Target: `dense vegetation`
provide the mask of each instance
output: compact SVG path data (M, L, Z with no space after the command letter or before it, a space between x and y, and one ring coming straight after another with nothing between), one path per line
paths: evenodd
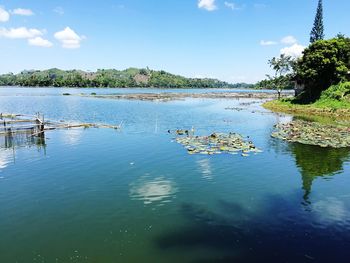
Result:
M295 86L293 81L288 77L282 76L280 76L280 77L272 79L265 79L258 82L254 85L254 88L257 89L276 89L276 83L285 83L285 85L281 88L284 89L290 90L294 89Z
M296 79L305 86L305 91L300 98L305 102L318 100L322 92L331 86L348 80L350 71L350 39L340 35L338 37L328 40L320 40L313 43L305 49L302 58L298 60L295 72Z
M337 85L334 85L322 92L320 98L314 103L312 104L316 107L329 107L333 109L338 109L345 108L350 109L350 82L345 82Z
M336 117L337 120L350 118L350 82L342 82L336 85L333 85L321 93L320 98L314 102L306 104L300 104L298 99L293 98L277 100L271 101L264 104L264 107L275 111L284 112L309 116L315 115Z
M333 85L321 93L321 95L319 99L312 103L310 103L307 105L316 108L327 108L330 110L346 109L350 110L350 82L345 82ZM291 99L283 99L280 101L280 105L286 105L293 108L293 105L299 105L294 98Z
M34 86L46 87L50 86L59 87L144 87L167 88L248 88L252 86L244 83L232 84L214 79L187 78L169 73L164 71L158 71L147 69L130 68L122 71L111 69L106 70L102 69L95 72L88 72L76 70L70 70L66 71L58 69L52 69L40 71L36 70L30 71L23 71L18 74L8 74L0 75L0 86Z
M336 37L328 40L319 40L312 43L303 51L302 57L295 59L282 55L269 61L270 66L276 71L275 76L268 76L268 79L259 82L254 86L257 88L269 88L279 90L286 89L290 89L294 87L296 83L303 87L303 92L295 99L295 103L301 103L305 104L317 101L320 97L323 91L334 85L350 80L350 39L340 34Z

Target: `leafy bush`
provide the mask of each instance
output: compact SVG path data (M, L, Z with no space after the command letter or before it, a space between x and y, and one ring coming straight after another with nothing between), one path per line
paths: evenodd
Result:
M347 96L350 95L350 82L345 82L337 85L334 85L330 87L326 90L322 92L321 97L320 99L323 100L327 99L342 100Z
M310 101L314 101L318 99L323 91L332 85L338 84L341 81L345 81L349 78L350 64L350 38L346 38L343 36L337 36L339 37L328 40L320 40L315 42L305 49L302 57L298 62L296 68L296 78L304 84L306 88L305 96L307 96Z

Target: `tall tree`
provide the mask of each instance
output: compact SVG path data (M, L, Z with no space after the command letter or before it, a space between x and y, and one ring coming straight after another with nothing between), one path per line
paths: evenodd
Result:
M313 101L319 98L321 93L332 85L336 85L341 81L346 81L349 77L348 73L350 70L350 39L343 36L328 40L323 40L315 42L305 49L303 57L297 62L296 71L296 76L305 86L304 99Z
M286 87L290 86L291 80L291 76L293 73L296 61L290 56L284 55L286 54L281 54L279 58L274 57L274 58L268 61L268 62L270 66L275 72L275 76L273 77L267 75L268 78L273 87L277 90L278 94L278 99L280 99L282 90Z
M312 30L310 34L310 42L313 43L316 41L324 39L324 34L323 15L323 7L322 0L319 0L316 14L315 21L314 19L314 24Z

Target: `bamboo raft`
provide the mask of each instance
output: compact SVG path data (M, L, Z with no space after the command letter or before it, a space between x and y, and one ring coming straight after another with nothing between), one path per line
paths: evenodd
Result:
M6 135L20 133L24 133L28 134L29 133L33 135L39 135L44 132L45 127L44 120L44 116L40 116L40 113L35 116L24 115L14 114L6 114L0 113L0 135Z
M45 121L44 116L39 113L35 115L12 114L8 114L0 113L0 135L19 134L23 133L35 137L39 137L43 135L45 131L52 130L60 129L83 128L105 128L120 129L122 126L122 122L118 125L115 126L107 124L85 123L72 123L49 121Z

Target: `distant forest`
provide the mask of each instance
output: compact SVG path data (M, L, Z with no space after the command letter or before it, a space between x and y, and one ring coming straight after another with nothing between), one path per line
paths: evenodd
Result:
M63 70L53 69L38 71L40 70L23 71L17 74L12 73L0 75L0 86L16 86L39 87L47 87L51 86L56 87L138 87L169 88L253 88L254 85L243 83L232 84L215 79L203 78L188 78L163 71L158 71L147 69L130 68L125 70L105 69L100 69L95 72L89 72L78 70Z

